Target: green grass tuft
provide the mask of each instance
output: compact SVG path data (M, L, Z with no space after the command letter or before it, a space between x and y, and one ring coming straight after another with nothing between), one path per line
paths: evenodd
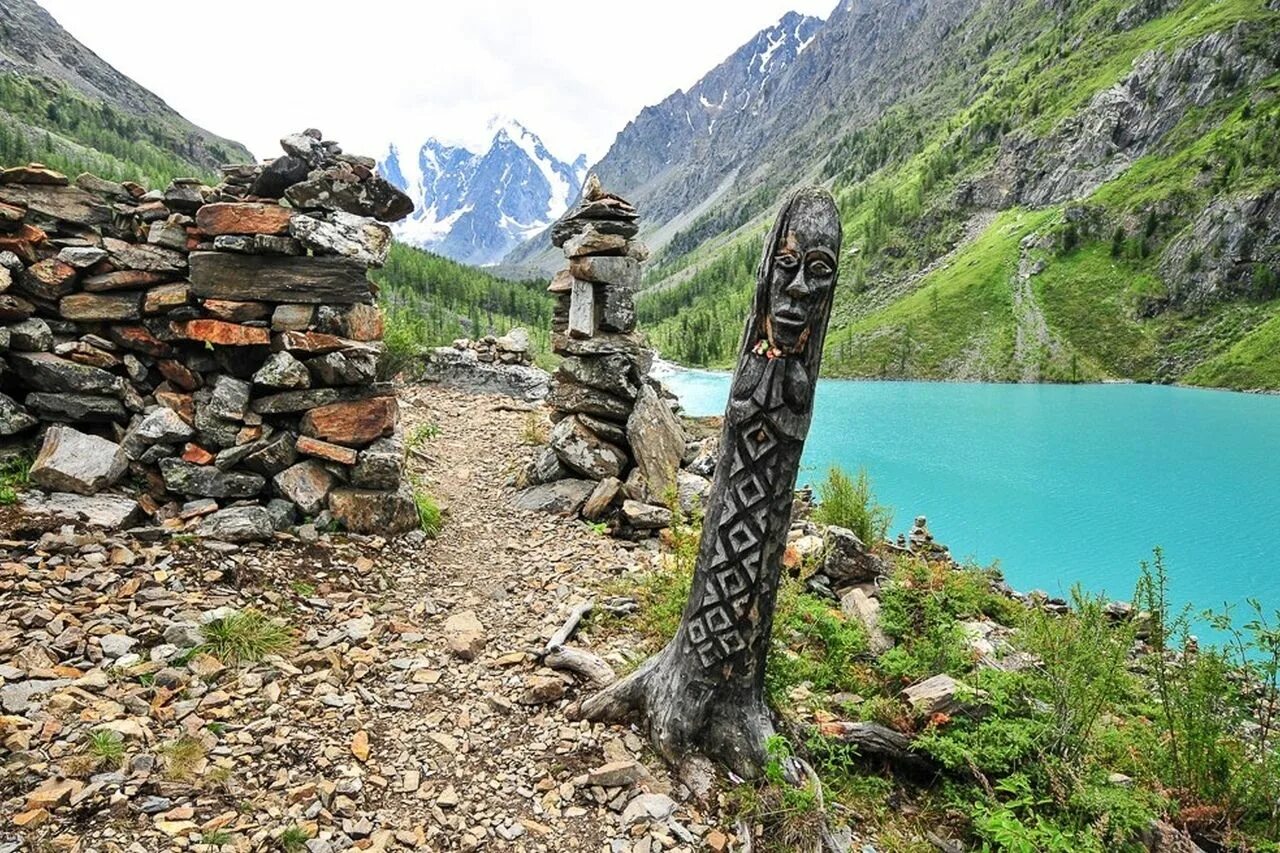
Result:
M199 650L208 653L227 663L234 664L256 662L268 655L286 651L294 645L294 637L291 629L253 609L246 609L212 621L201 628L206 639Z

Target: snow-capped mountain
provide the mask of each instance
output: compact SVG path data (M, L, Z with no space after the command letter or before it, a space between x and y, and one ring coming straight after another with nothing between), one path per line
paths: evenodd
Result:
M393 143L379 166L380 174L414 198L415 214L395 227L397 238L467 264L484 265L496 263L513 248L550 225L578 196L586 171L585 154L568 164L552 155L538 137L516 121L497 122L488 148L480 153L430 137L416 152L403 151Z

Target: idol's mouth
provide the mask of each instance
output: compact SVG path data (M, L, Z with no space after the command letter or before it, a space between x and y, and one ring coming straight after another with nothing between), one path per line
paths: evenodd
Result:
M785 309L777 313L775 318L778 325L784 328L795 329L800 329L806 324L806 320L803 314Z

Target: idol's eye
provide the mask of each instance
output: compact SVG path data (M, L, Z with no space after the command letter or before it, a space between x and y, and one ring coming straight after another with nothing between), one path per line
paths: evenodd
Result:
M823 260L816 259L809 262L808 267L809 274L816 277L826 277L832 274L833 270L830 264Z
M798 267L799 261L795 255L789 254L780 254L775 257L775 264L780 267L787 270L792 270Z

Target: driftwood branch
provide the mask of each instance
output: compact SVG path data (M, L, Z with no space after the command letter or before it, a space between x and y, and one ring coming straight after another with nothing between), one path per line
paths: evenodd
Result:
M598 656L581 649L562 645L546 654L544 661L545 665L553 669L570 671L579 674L601 687L607 686L617 680L617 675L607 662Z
M553 635L545 647L544 654L549 654L557 649L569 640L573 635L583 617L594 608L594 600L584 602L574 605L564 624Z
M861 755L883 758L905 769L920 772L936 770L934 763L928 758L915 750L909 737L879 724L866 722L831 722L818 725L819 732L826 736L854 746Z

